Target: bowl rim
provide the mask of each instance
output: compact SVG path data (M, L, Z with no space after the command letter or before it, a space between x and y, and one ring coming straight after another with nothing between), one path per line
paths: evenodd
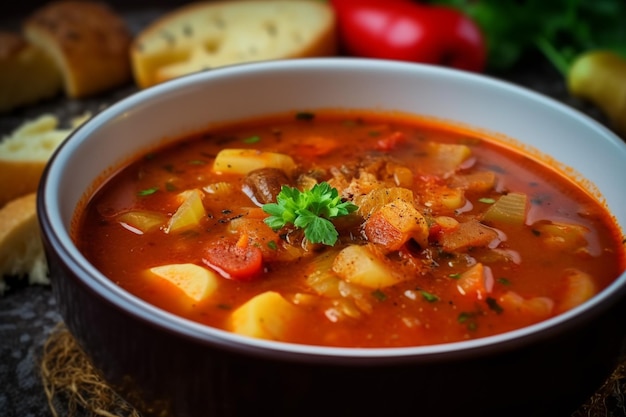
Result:
M559 315L523 328L491 336L456 342L410 347L359 348L347 347L330 347L289 343L252 338L198 323L163 310L133 295L117 286L88 262L76 248L63 222L56 195L64 162L71 157L72 150L103 124L147 99L167 95L181 88L242 72L285 70L327 70L332 67L357 69L366 67L386 70L397 69L416 71L426 75L440 74L468 81L492 85L552 107L563 113L579 119L598 131L610 142L626 149L626 144L610 130L585 114L550 97L504 80L485 75L424 64L364 58L338 58L334 57L267 61L232 65L187 75L135 92L93 115L89 120L72 132L66 140L56 149L45 168L37 195L37 214L44 239L69 270L75 272L75 278L101 298L139 320L196 342L237 352L266 357L280 356L281 360L312 360L317 362L376 364L405 361L409 358L428 361L472 354L482 354L516 347L552 337L598 315L617 302L626 298L626 273L623 273L606 288L585 303Z

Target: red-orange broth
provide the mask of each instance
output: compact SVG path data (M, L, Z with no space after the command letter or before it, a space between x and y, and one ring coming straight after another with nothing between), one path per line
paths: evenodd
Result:
M197 322L251 336L305 344L354 347L394 347L446 343L497 334L544 320L581 303L613 281L624 269L623 236L605 207L575 183L519 151L490 139L457 131L454 127L404 116L361 112L321 112L282 115L231 125L188 137L135 161L108 179L88 202L74 232L78 247L101 272L126 290L159 307ZM332 219L339 236L334 246L307 241L301 229L290 224L274 232L264 221L263 201L274 201L279 187L286 184L304 190L322 181L336 188L343 201L349 200L360 206L356 212ZM232 169L253 170L258 162L266 168L244 174L225 172ZM231 149L229 156L216 165L216 157L222 149Z

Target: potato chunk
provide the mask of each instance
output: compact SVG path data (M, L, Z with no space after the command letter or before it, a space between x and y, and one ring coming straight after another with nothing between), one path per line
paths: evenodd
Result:
M149 272L154 275L170 282L179 288L190 298L195 301L202 301L214 293L217 289L220 278L212 271L208 269L194 264L186 263L182 264L171 264L150 268Z
M587 247L588 243L586 236L589 234L589 230L585 227L581 225L556 222L541 221L533 225L533 231L538 234L543 245L549 250L567 252L574 252L583 250Z
M203 205L202 201L204 193L198 189L194 189L180 193L183 199L182 203L170 219L165 230L166 233L183 230L198 225L200 221L200 219L206 216L206 211Z
M486 299L487 295L492 292L494 281L493 274L490 268L481 263L477 263L462 273L457 282L457 288L460 293L466 296L473 297L479 300Z
M391 286L403 280L402 275L398 274L387 261L385 257L369 246L351 245L341 250L334 260L332 268L335 273L348 282L375 289Z
M142 234L156 229L166 224L168 218L163 214L156 212L144 210L133 210L124 213L118 216L117 219L122 225L138 234Z
M559 312L563 312L573 308L583 303L594 296L597 291L592 276L587 273L574 268L570 268L565 271L563 276L561 279L562 285L560 302L558 304L557 309Z
M427 148L428 157L419 167L420 171L443 176L448 175L459 169L462 164L472 155L471 149L467 145L430 142Z
M285 154L270 152L259 151L254 149L223 149L217 155L214 162L213 169L215 172L245 175L254 170L265 168L276 168L281 170L290 175L295 169L296 165L292 158Z
M299 315L300 313L299 309L284 298L279 293L272 291L268 291L254 297L238 308L233 312L230 318L230 330L239 334L252 337L274 340L283 340L288 328Z

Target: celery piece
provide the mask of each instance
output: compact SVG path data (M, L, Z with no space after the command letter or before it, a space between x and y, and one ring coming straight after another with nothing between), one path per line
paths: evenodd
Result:
M513 225L520 226L525 223L528 202L528 198L526 194L518 193L509 193L499 198L483 215L483 219L485 222L492 223L495 225Z

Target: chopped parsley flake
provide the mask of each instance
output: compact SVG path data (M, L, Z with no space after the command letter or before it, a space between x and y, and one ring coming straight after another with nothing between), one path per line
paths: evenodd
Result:
M247 144L252 144L260 142L261 138L258 136L253 136L243 139L243 142Z
M425 301L432 303L433 302L439 301L439 297L435 295L424 290L420 290L420 292Z
M140 196L148 196L156 193L159 189L158 187L147 188L149 189L140 190L137 194Z
M387 299L387 295L379 289L376 290L372 292L372 296L378 300L379 301L384 301Z
M510 280L504 277L502 277L497 279L497 282L503 285L507 286L511 285L511 284Z

